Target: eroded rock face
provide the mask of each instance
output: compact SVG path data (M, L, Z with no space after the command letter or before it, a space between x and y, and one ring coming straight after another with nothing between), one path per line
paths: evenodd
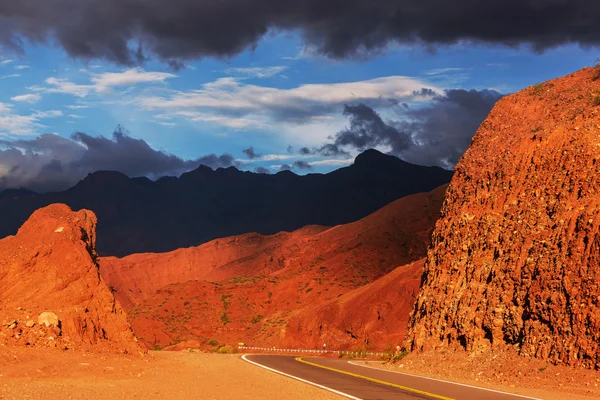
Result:
M521 354L547 359L551 362L600 368L600 79L600 70L588 68L566 77L529 88L500 100L477 132L470 147L459 163L446 195L441 218L437 223L425 268L425 277L411 318L407 340L412 349L424 349L439 346L461 346L473 352L482 346L513 345Z
M36 211L14 236L0 240L0 323L0 345L46 346L64 348L94 348L102 350L137 352L139 348L123 311L99 273L95 244L96 217L91 211L72 212L66 205L56 204Z

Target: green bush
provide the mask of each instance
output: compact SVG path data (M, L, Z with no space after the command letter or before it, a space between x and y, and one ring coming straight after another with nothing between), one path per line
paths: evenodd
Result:
M217 349L217 353L222 354L233 354L237 352L237 351L233 346L227 345L222 345Z

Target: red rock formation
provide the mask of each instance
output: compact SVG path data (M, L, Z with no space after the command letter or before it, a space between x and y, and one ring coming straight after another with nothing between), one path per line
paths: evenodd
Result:
M270 346L290 343L307 346L327 338L331 346L358 348L371 338L397 334L404 331L412 303L388 306L416 290L421 273L421 265L396 268L423 258L429 243L431 230L438 217L445 186L430 192L405 197L354 223L329 228L312 226L290 233L284 232L270 236L251 234L216 240L197 247L161 254L140 254L121 258L101 258L101 272L128 312L134 329L140 340L150 347L170 345L184 341L198 341L207 343L212 339L226 343L243 342ZM403 313L392 323L382 324L375 309L386 313L386 320L391 321L391 312ZM314 313L319 313L319 320L330 327L326 331L314 329ZM397 285L373 282L392 271L392 280ZM355 337L345 332L351 319L357 326ZM360 301L362 294L374 300L372 305ZM337 308L337 301L355 305L351 308L344 305ZM375 289L359 290L372 282ZM407 285L406 292L399 293L398 286ZM314 307L324 304L329 305L321 310ZM387 292L375 294L378 287ZM287 325L294 318L294 327ZM383 348L384 342L374 344Z
M436 346L461 346L472 351L488 346L510 345L522 354L570 365L600 368L600 170L600 70L587 68L574 74L529 88L500 100L475 135L470 147L457 166L446 195L441 218L435 229L425 268L425 278L411 319L408 340L414 350Z
M92 212L84 210L75 213L63 204L56 204L36 211L15 235L0 240L0 345L50 346L64 348L94 348L100 350L135 352L139 349L125 314L100 275L95 250L95 237L96 217Z

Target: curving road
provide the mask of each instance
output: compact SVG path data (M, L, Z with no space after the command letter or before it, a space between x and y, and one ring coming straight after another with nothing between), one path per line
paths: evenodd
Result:
M375 399L379 400L398 399L428 399L445 400L458 399L481 400L511 400L534 399L530 397L511 394L443 381L351 364L348 360L312 357L302 357L274 355L244 355L244 359L254 364L294 378L299 379L332 391L351 399Z

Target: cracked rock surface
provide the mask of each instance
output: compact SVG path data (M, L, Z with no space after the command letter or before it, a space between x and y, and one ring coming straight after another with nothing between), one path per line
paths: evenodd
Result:
M500 100L476 133L470 147L457 165L442 208L442 218L437 222L425 267L424 279L409 324L407 343L414 351L442 347L462 347L470 351L509 345L524 355L548 360L553 363L594 368L600 368L600 81L599 68L587 68L568 76L531 87Z

